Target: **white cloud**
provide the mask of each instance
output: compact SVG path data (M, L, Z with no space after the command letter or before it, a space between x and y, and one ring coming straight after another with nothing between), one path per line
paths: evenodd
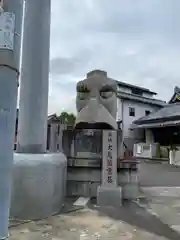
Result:
M134 84L145 86L159 93L159 97L167 100L171 97L174 86L179 84L180 70L179 66L180 58L180 48L179 44L180 40L180 18L179 14L180 4L180 0L175 0L171 1L167 0L110 0L52 0L51 48L51 67L49 107L49 112L60 112L62 109L70 111L75 111L75 83L83 78L90 69L99 68L106 70L109 76Z

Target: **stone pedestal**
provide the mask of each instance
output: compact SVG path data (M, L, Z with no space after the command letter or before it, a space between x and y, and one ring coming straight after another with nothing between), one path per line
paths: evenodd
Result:
M14 156L13 182L12 189L11 212L11 217L20 219L24 219L33 220L45 218L51 216L56 213L60 211L63 205L66 194L66 185L67 165L67 161L66 157L62 153L44 154L21 154L15 153Z
M100 206L107 206L116 207L120 207L122 203L122 188L118 186L108 186L100 185L97 192L97 204Z
M125 200L136 200L139 196L139 179L140 163L139 161L135 159L130 159L132 160L124 160L118 163L118 186L119 184L122 188L122 198Z

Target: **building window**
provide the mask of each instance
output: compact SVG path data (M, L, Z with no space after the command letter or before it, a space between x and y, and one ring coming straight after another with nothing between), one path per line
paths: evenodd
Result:
M148 110L146 110L145 113L146 116L150 114L150 111Z
M129 116L133 116L134 118L135 114L135 108L129 107Z

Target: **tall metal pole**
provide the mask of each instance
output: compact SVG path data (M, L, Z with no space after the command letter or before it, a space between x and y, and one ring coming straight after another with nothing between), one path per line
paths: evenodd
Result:
M17 149L17 153L46 153L47 128L47 121L48 99L49 65L50 32L50 9L51 0L25 0L24 30L23 35L22 60L21 79L19 110L19 115Z
M0 41L0 239L8 239L8 223L10 208L11 182L12 180L13 156L14 141L15 131L16 110L17 102L17 92L18 86L19 66L21 39L22 14L23 12L23 0L4 0L3 9L5 10L0 15L0 26L1 30Z

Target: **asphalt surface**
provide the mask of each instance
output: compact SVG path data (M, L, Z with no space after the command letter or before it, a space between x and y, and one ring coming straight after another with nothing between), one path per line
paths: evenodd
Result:
M140 172L140 185L143 186L180 186L180 167L173 166L168 164L155 163L149 162L145 162L141 161Z

